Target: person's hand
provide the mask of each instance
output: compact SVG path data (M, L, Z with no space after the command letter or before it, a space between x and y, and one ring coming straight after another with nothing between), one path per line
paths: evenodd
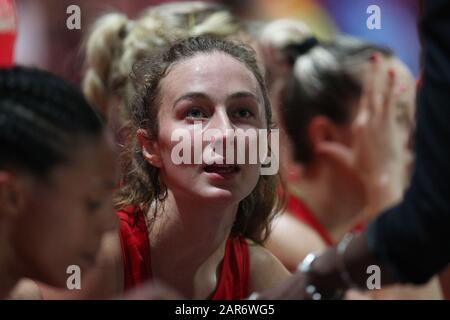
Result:
M310 271L305 272L299 271L295 272L292 276L276 287L265 290L264 292L258 293L251 298L258 300L318 300L339 299L343 298L343 294L346 286L343 282L337 269L337 253L335 249L331 248L313 260L310 265Z
M306 292L306 288L308 281L306 274L298 272L290 277L281 284L273 288L268 289L263 292L257 294L253 296L255 300L310 300L313 298Z
M354 139L351 147L332 142L324 142L317 146L317 152L332 159L347 170L357 173L365 189L368 203L367 214L369 219L386 207L399 200L403 190L404 172L401 153L403 149L397 133L399 128L395 121L395 108L393 104L395 81L395 74L393 69L388 68L387 64L379 55L375 54L370 61L358 108L358 113L351 127Z
M253 295L252 299L261 300L297 299L308 300L322 300L350 298L364 299L368 297L357 293L356 288L363 289L367 288L367 266L374 265L378 265L385 270L383 265L370 251L368 245L367 235L364 233L351 238L350 242L346 244L344 249L330 248L318 256L311 260L305 259L307 268L303 268L304 264L299 269L303 271L298 271L278 286L268 289L263 292ZM390 284L395 282L393 275L385 271L382 278L382 284Z

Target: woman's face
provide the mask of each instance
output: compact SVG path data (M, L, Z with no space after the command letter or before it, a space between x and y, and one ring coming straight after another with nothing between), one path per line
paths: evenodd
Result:
M416 83L411 73L406 65L395 57L386 59L383 65L383 71L387 73L390 68L394 70L395 74L395 87L393 90L393 106L395 109L392 115L395 121L394 134L402 149L396 153L401 156L398 160L400 165L404 170L403 174L404 186L406 188L410 178L413 161L412 139L414 132L414 117L415 109ZM342 143L346 145L351 146L354 136L352 135L351 126L341 126L338 130L342 139ZM354 117L359 109L355 108ZM385 84L380 82L380 87ZM385 81L384 78L379 81Z
M257 80L245 65L225 53L214 52L206 54L201 53L171 66L168 74L162 81L160 85L159 135L155 145L155 151L160 159L160 172L162 181L176 196L186 197L192 201L197 200L212 204L216 203L236 204L250 194L255 187L260 175L260 163L249 164L247 156L244 164L237 164L235 158L232 164L220 164L220 160L225 163L226 155L231 149L222 152L221 144L225 145L233 139L229 130L241 129L246 130L267 128L266 112L263 103L263 98ZM181 140L172 141L171 137L175 130L186 133L187 140L191 141L191 151L190 164L174 162L172 152ZM203 133L203 141L208 133L212 133L211 129L216 130L215 143L208 141L200 142L199 152L194 149L195 141L201 141L201 136L194 136L194 131ZM250 139L242 148L238 148L236 141L233 150L235 156L244 153L248 155ZM211 146L217 146L211 165L206 164L206 157L211 154ZM194 158L200 160L195 163Z
M396 57L386 59L383 65L383 71L388 72L388 69L394 69L396 79L393 91L393 102L395 122L396 126L395 131L396 138L399 139L400 145L402 149L397 153L402 156L399 160L403 169L404 186L406 189L412 171L413 157L412 142L412 138L414 134L415 124L415 108L416 86L416 82L414 78L406 65ZM350 145L353 138L350 130L347 126L343 130L347 133L342 136L348 136L348 140ZM385 81L383 78L379 81Z
M414 130L414 112L416 89L415 80L406 66L398 58L388 58L382 65L383 71L387 75L389 67L393 69L396 77L393 100L395 123L396 124L395 131L396 139L399 139L400 145L402 149L398 153L402 157L397 161L400 161L400 165L403 169L402 176L404 188L406 188L409 182L411 171L413 156L411 145L411 140ZM336 170L337 179L346 185L342 190L347 190L352 194L354 199L363 197L361 181L357 172L340 171ZM338 141L344 145L351 147L354 140L354 131L351 130L351 125L345 125L343 126L334 126ZM358 112L358 108L354 108L353 120ZM385 79L383 77L378 85L383 86Z
M13 231L13 243L19 262L24 269L26 276L54 286L65 286L68 277L67 268L72 265L79 266L82 273L94 264L102 236L106 231L115 228L116 223L112 201L112 191L115 185L115 156L110 141L103 135L101 139L95 139L86 146L77 147L73 152L74 156L69 163L58 166L52 171L46 181L40 181L29 177L26 184L24 212L20 215Z

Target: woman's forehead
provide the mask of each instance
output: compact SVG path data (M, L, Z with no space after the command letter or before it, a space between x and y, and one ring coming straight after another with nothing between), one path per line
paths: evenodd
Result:
M176 94L181 90L210 90L218 92L221 91L248 90L255 94L259 94L258 85L256 78L246 65L235 58L223 52L212 52L208 53L200 53L186 59L172 66L167 76L163 79L162 84L166 94L174 93Z

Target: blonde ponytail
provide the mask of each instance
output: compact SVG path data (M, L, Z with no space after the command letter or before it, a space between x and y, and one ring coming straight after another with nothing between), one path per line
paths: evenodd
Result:
M109 97L115 85L120 79L120 74L117 74L117 64L122 54L122 43L127 31L128 18L124 15L119 13L110 13L101 17L94 25L86 43L86 60L87 68L85 76L83 80L83 91L90 103L98 108L103 114L107 114L108 108Z
M193 26L193 27L190 31L190 36L214 35L220 37L227 37L239 31L240 27L236 22L235 24L235 19L229 12L225 11L220 11L212 14L208 17L201 23Z

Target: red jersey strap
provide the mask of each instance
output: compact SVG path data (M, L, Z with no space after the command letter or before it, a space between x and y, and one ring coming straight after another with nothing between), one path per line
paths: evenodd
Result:
M219 277L217 286L215 291L211 297L212 300L230 300L245 299L249 295L248 291L249 275L249 253L248 244L244 237L230 237L227 241L223 260L221 264L221 271Z
M132 207L128 207L117 212L120 222L120 236L124 274L124 287L125 291L138 285L150 280L152 278L151 271L151 267L150 248L148 232L144 216L141 210Z
M0 56L0 67L8 67L13 65L14 59L14 51L17 34L17 21L16 14L15 5L13 0L0 0L0 41L1 45Z
M120 235L124 272L124 289L128 290L152 279L150 245L147 228L144 216L139 208L128 207L117 212L120 222ZM242 237L229 237L227 241L223 259L221 263L219 276L216 289L211 296L212 300L244 299L248 296L249 270L249 251L247 241Z
M331 237L328 232L325 228L316 218L303 201L302 201L297 197L289 193L287 207L288 212L296 217L305 224L312 228L313 230L317 232L322 239L328 246L332 246L334 243Z

